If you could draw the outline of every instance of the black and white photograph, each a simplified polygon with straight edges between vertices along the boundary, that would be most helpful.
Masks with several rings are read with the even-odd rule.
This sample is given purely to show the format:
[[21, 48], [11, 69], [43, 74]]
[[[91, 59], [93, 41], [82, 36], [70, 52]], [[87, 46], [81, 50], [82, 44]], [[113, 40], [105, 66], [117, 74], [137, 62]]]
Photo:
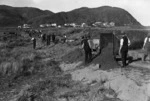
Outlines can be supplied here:
[[149, 14], [150, 6], [150, 0], [0, 0], [0, 101], [150, 101], [150, 12]]

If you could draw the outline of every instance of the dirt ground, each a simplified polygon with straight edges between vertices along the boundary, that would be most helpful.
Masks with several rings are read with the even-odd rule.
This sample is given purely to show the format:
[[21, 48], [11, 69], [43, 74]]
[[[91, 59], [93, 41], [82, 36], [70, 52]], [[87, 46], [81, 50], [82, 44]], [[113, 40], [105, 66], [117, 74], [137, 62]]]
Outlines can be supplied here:
[[[79, 62], [74, 63], [70, 64], [65, 64], [61, 65], [61, 68], [65, 71], [67, 71], [71, 73], [73, 81], [74, 80], [80, 82], [88, 88], [90, 88], [86, 97], [82, 95], [82, 99], [80, 98], [79, 97], [79, 101], [149, 101], [150, 99], [150, 72], [149, 68], [145, 68], [138, 64], [141, 64], [141, 61], [134, 62], [128, 65], [127, 67], [123, 68], [119, 65], [119, 63], [114, 60], [112, 49], [112, 44], [110, 43], [109, 42], [108, 46], [103, 49], [101, 54], [93, 59], [93, 61], [89, 64], [85, 66], [84, 66]], [[150, 64], [142, 63], [148, 66], [146, 67], [150, 67]], [[133, 64], [132, 65], [132, 66], [129, 65]], [[74, 100], [72, 101], [77, 101], [75, 100]]]
[[[126, 68], [121, 68], [119, 65], [114, 59], [112, 52], [110, 51], [112, 47], [112, 46], [111, 42], [107, 47], [103, 49], [101, 54], [98, 57], [94, 58], [92, 62], [87, 66], [82, 66], [82, 68], [79, 67], [81, 66], [78, 62], [76, 67], [75, 68], [75, 64], [70, 65], [72, 64], [61, 65], [62, 69], [64, 69], [64, 71], [70, 71], [73, 80], [83, 83], [82, 84], [89, 87], [86, 88], [91, 88], [89, 89], [91, 90], [87, 91], [88, 95], [86, 97], [82, 96], [82, 99], [78, 98], [81, 99], [78, 101], [149, 101], [150, 99], [150, 72], [149, 68], [143, 68], [136, 65], [130, 66], [124, 67]], [[148, 64], [146, 65], [150, 67], [150, 64]], [[68, 70], [66, 69], [68, 66]], [[78, 69], [74, 69], [77, 67]], [[90, 93], [92, 93], [92, 94], [88, 94]], [[72, 70], [69, 69], [71, 68]], [[72, 100], [75, 101], [77, 100]]]

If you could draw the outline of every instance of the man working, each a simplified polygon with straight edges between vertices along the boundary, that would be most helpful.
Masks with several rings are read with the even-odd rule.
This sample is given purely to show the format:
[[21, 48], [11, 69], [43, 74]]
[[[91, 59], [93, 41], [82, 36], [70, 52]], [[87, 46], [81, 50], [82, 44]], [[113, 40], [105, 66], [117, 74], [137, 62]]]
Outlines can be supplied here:
[[41, 39], [43, 43], [46, 41], [46, 34], [41, 34]]
[[55, 37], [56, 37], [54, 33], [52, 35], [52, 42], [55, 43]]
[[124, 34], [121, 39], [120, 42], [120, 47], [119, 52], [121, 56], [122, 62], [122, 67], [126, 66], [127, 64], [126, 63], [128, 51], [128, 46], [130, 45], [130, 41], [126, 34], [123, 32], [122, 33]]
[[92, 55], [91, 46], [89, 41], [91, 41], [86, 37], [85, 37], [82, 42], [82, 48], [84, 49], [85, 53], [85, 63], [87, 63], [91, 61], [92, 59]]
[[51, 35], [49, 33], [47, 36], [47, 45], [50, 45], [51, 37]]
[[63, 40], [65, 44], [67, 37], [65, 33], [63, 37], [64, 40]]
[[148, 55], [150, 61], [150, 32], [145, 39], [144, 41], [143, 48], [144, 52], [145, 51], [143, 59], [144, 62], [145, 60]]
[[31, 40], [33, 41], [33, 49], [37, 48], [36, 47], [36, 40], [33, 36]]

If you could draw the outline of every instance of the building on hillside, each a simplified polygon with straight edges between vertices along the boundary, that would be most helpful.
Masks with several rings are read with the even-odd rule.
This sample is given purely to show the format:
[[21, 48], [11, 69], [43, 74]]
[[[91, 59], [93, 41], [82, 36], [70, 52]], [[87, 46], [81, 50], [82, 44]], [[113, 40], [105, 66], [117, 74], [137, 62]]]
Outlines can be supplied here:
[[97, 27], [102, 27], [103, 25], [103, 23], [101, 22], [96, 22], [92, 24], [92, 26]]
[[110, 27], [114, 27], [115, 25], [115, 23], [113, 22], [111, 22], [109, 23]]
[[53, 27], [57, 27], [57, 23], [53, 23], [49, 26]]
[[77, 24], [75, 23], [65, 23], [64, 26], [67, 27], [77, 27]]
[[104, 22], [103, 25], [103, 27], [109, 27], [109, 23], [108, 22]]
[[74, 23], [70, 23], [71, 28], [72, 27], [76, 27], [76, 24]]
[[69, 23], [65, 23], [64, 26], [65, 27], [71, 27]]
[[59, 25], [56, 27], [60, 28], [63, 26]]
[[23, 28], [30, 28], [32, 26], [28, 24], [23, 24]]
[[18, 28], [23, 28], [20, 26], [18, 26]]
[[86, 28], [84, 27], [88, 27], [89, 26], [85, 23], [83, 23], [82, 22], [81, 27]]
[[45, 24], [46, 27], [50, 27], [52, 25], [50, 24]]
[[41, 29], [42, 28], [45, 27], [45, 24], [40, 24]]
[[81, 25], [76, 25], [76, 27], [81, 27]]

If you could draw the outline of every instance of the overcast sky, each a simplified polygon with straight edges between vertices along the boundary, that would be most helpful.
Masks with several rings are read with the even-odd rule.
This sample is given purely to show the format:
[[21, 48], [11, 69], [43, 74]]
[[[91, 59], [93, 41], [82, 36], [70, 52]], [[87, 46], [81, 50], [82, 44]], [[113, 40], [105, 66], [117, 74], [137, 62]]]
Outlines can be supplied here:
[[0, 0], [0, 5], [8, 5], [16, 7], [35, 7], [39, 8], [43, 10], [49, 10], [56, 13], [56, 12], [65, 11], [69, 11], [78, 8], [82, 7], [86, 7], [93, 8], [103, 6], [109, 6], [118, 7], [122, 8], [126, 10], [136, 19], [143, 25], [150, 25], [150, 0]]

